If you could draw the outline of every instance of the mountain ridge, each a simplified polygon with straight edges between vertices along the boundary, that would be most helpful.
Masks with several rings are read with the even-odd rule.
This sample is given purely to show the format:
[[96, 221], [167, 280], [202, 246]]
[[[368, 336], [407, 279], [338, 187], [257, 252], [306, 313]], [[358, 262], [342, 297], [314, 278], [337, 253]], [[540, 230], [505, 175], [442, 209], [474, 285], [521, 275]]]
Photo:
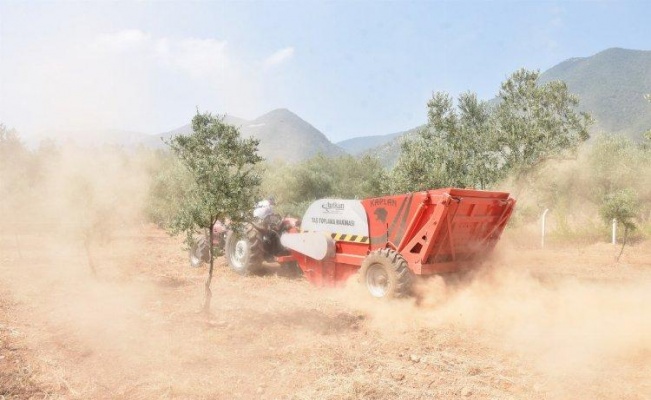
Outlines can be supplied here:
[[348, 153], [355, 156], [362, 154], [370, 148], [378, 147], [390, 142], [394, 139], [406, 133], [408, 131], [400, 131], [400, 132], [378, 135], [355, 137], [334, 143], [343, 149]]
[[[626, 136], [635, 140], [641, 140], [643, 133], [651, 128], [651, 105], [642, 97], [646, 93], [651, 93], [651, 50], [633, 50], [613, 47], [586, 57], [572, 57], [561, 62], [541, 73], [540, 79], [542, 83], [554, 80], [566, 81], [570, 92], [578, 95], [580, 99], [579, 110], [589, 112], [596, 121], [591, 133], [608, 133]], [[269, 161], [280, 160], [292, 163], [303, 161], [319, 153], [329, 156], [338, 156], [348, 154], [359, 156], [370, 154], [377, 156], [386, 165], [393, 165], [399, 154], [401, 141], [418, 130], [421, 126], [399, 132], [349, 138], [334, 144], [318, 129], [287, 108], [277, 108], [250, 120], [226, 114], [223, 121], [239, 128], [244, 137], [254, 137], [260, 140], [259, 153]], [[191, 125], [187, 124], [172, 130], [154, 135], [115, 129], [94, 129], [76, 132], [59, 130], [56, 135], [59, 141], [73, 141], [85, 145], [96, 145], [103, 144], [132, 146], [143, 145], [156, 148], [165, 148], [163, 140], [178, 134], [191, 132]], [[34, 147], [37, 139], [46, 139], [47, 134], [34, 137]]]
[[641, 140], [643, 133], [651, 127], [651, 109], [648, 102], [644, 100], [644, 94], [651, 92], [651, 51], [643, 50], [634, 50], [615, 47], [599, 52], [591, 56], [566, 60], [547, 70], [541, 74], [540, 81], [544, 83], [553, 80], [563, 80], [568, 86], [570, 92], [579, 96], [580, 101], [579, 110], [589, 112], [595, 119], [594, 133], [606, 133], [626, 136], [634, 140]]
[[[270, 161], [282, 161], [290, 163], [300, 162], [320, 153], [329, 156], [338, 156], [346, 154], [345, 151], [330, 141], [322, 132], [293, 112], [285, 108], [277, 108], [251, 120], [248, 120], [228, 115], [224, 116], [224, 122], [231, 124], [238, 127], [243, 137], [253, 137], [259, 140], [259, 155]], [[156, 135], [148, 141], [148, 145], [162, 144], [164, 140], [178, 134], [187, 134], [192, 131], [190, 123], [173, 130]]]
[[[616, 47], [599, 52], [591, 56], [570, 58], [561, 62], [541, 73], [540, 78], [541, 83], [562, 79], [567, 85], [570, 92], [579, 96], [580, 103], [578, 109], [590, 113], [596, 122], [591, 129], [591, 135], [603, 133], [625, 136], [634, 140], [641, 140], [645, 131], [651, 129], [651, 105], [644, 98], [644, 94], [651, 93], [651, 51], [643, 50], [633, 50]], [[394, 165], [399, 155], [401, 141], [418, 131], [422, 126], [399, 133], [390, 141], [377, 146], [368, 147], [362, 150], [359, 154], [375, 154], [380, 155], [382, 163], [387, 166]], [[362, 138], [351, 138], [346, 141], [354, 141]], [[495, 98], [488, 101], [494, 102]]]

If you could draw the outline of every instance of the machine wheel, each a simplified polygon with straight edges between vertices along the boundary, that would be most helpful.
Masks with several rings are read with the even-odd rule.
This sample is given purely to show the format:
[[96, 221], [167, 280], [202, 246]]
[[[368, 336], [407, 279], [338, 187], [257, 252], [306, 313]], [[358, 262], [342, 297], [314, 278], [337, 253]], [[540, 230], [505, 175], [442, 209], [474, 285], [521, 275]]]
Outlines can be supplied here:
[[229, 265], [232, 270], [241, 275], [248, 275], [257, 272], [261, 267], [263, 256], [263, 248], [262, 239], [259, 231], [251, 225], [247, 225], [244, 233], [239, 233], [232, 231], [228, 233], [226, 238], [225, 253], [226, 258]]
[[409, 269], [406, 260], [396, 251], [389, 249], [380, 249], [372, 252], [366, 257], [361, 266], [360, 271], [360, 277], [362, 282], [373, 297], [380, 298], [397, 298], [406, 296], [410, 294], [412, 279], [412, 273]]
[[189, 258], [190, 266], [196, 268], [201, 266], [204, 262], [208, 264], [210, 255], [209, 250], [207, 243], [208, 241], [205, 236], [197, 236], [189, 250]]

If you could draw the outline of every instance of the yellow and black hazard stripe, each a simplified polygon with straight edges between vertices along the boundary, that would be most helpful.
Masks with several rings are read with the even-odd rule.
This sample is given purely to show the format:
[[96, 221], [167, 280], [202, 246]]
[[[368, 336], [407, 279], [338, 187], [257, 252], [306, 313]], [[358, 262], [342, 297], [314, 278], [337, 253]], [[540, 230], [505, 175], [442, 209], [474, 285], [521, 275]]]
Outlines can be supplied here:
[[366, 244], [370, 243], [369, 237], [367, 236], [347, 234], [331, 233], [331, 237], [335, 240], [338, 241], [342, 241], [358, 243], [362, 243]]

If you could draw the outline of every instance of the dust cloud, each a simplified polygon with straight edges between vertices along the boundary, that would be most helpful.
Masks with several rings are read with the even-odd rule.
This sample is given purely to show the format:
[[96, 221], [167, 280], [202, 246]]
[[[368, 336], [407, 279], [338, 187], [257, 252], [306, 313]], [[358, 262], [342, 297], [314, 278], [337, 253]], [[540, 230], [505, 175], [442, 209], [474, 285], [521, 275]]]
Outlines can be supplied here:
[[[620, 396], [641, 386], [647, 388], [651, 385], [648, 374], [651, 357], [651, 280], [612, 282], [594, 282], [578, 279], [572, 276], [539, 277], [540, 260], [506, 246], [489, 264], [468, 276], [435, 277], [419, 280], [415, 288], [415, 298], [402, 301], [380, 302], [369, 300], [358, 284], [352, 282], [340, 296], [345, 302], [369, 315], [371, 325], [389, 337], [398, 337], [410, 331], [425, 329], [441, 332], [466, 332], [490, 348], [513, 354], [539, 373], [554, 398], [575, 398]], [[614, 269], [613, 274], [622, 273]]]
[[10, 289], [14, 301], [25, 306], [31, 323], [42, 324], [41, 337], [36, 340], [84, 353], [98, 352], [124, 360], [142, 362], [136, 358], [152, 348], [153, 339], [147, 328], [150, 324], [148, 308], [153, 286], [135, 275], [131, 267], [148, 254], [142, 254], [135, 233], [144, 224], [143, 211], [149, 187], [148, 159], [119, 148], [83, 148], [71, 145], [51, 149], [47, 156], [36, 160], [37, 166], [15, 165], [21, 172], [23, 186], [19, 185], [2, 202], [0, 270], [2, 285]]
[[[391, 367], [392, 354], [369, 360], [363, 348], [355, 354], [353, 347], [377, 334], [385, 343], [398, 342], [414, 347], [422, 345], [412, 335], [423, 330], [448, 337], [458, 353], [466, 346], [480, 357], [507, 360], [511, 366], [523, 365], [544, 388], [544, 393], [525, 394], [530, 398], [637, 398], [648, 389], [651, 360], [651, 281], [647, 275], [637, 279], [590, 280], [553, 271], [575, 271], [576, 256], [551, 263], [502, 241], [499, 252], [485, 267], [468, 276], [436, 277], [416, 282], [415, 298], [389, 302], [375, 301], [358, 285], [327, 293], [297, 282], [276, 279], [231, 277], [219, 290], [219, 312], [227, 316], [208, 326], [196, 316], [200, 306], [202, 271], [197, 271], [195, 283], [189, 273], [161, 277], [157, 268], [163, 264], [166, 272], [179, 270], [185, 261], [179, 247], [161, 241], [154, 254], [146, 253], [144, 243], [166, 236], [160, 231], [147, 237], [143, 213], [150, 183], [151, 159], [116, 149], [63, 148], [52, 154], [37, 174], [25, 172], [30, 187], [3, 198], [0, 226], [0, 283], [8, 289], [20, 313], [16, 318], [29, 332], [41, 364], [47, 365], [42, 379], [60, 383], [72, 397], [91, 398], [108, 393], [120, 398], [206, 397], [219, 391], [224, 398], [253, 397], [266, 390], [284, 397], [287, 384], [305, 390], [315, 384], [308, 379], [316, 371], [323, 372], [321, 357], [335, 365], [334, 354], [375, 369], [376, 364]], [[334, 324], [327, 314], [348, 307], [364, 317], [349, 334], [341, 329], [319, 329], [320, 336], [293, 320], [313, 316], [309, 308], [324, 303], [324, 296], [333, 298], [319, 323]], [[307, 358], [312, 372], [264, 378], [278, 359], [298, 372]], [[181, 284], [180, 289], [161, 290], [160, 279]], [[267, 386], [241, 379], [244, 371]], [[620, 273], [619, 266], [610, 266], [611, 276]], [[279, 318], [261, 318], [266, 313], [275, 313]], [[328, 343], [320, 352], [314, 343]], [[249, 320], [241, 315], [258, 316]]]

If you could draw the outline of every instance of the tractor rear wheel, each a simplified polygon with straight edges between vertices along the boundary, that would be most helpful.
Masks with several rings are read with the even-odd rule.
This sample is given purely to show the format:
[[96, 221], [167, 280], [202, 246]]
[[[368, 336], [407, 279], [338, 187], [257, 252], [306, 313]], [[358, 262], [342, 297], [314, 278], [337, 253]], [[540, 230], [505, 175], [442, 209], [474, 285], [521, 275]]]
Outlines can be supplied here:
[[262, 240], [260, 232], [251, 225], [247, 225], [243, 233], [239, 233], [231, 231], [227, 234], [225, 248], [225, 255], [230, 268], [235, 272], [241, 275], [247, 275], [255, 273], [259, 271], [261, 267], [264, 253]]
[[412, 273], [409, 269], [406, 260], [396, 251], [389, 249], [380, 249], [372, 252], [366, 257], [361, 266], [360, 271], [360, 277], [362, 282], [373, 297], [380, 298], [397, 298], [406, 296], [410, 294], [412, 281]]
[[208, 264], [210, 256], [208, 244], [208, 239], [203, 235], [199, 236], [195, 236], [192, 244], [189, 250], [189, 259], [191, 267], [197, 268], [201, 266], [204, 262]]

